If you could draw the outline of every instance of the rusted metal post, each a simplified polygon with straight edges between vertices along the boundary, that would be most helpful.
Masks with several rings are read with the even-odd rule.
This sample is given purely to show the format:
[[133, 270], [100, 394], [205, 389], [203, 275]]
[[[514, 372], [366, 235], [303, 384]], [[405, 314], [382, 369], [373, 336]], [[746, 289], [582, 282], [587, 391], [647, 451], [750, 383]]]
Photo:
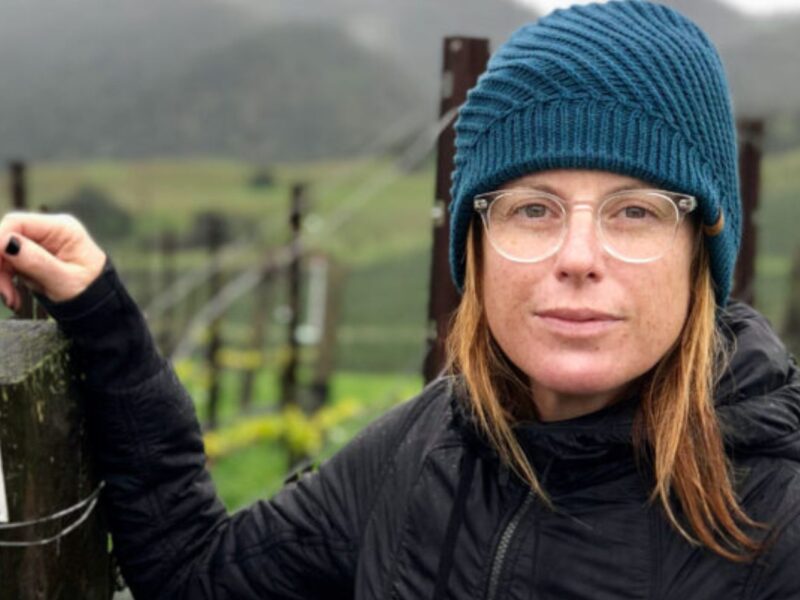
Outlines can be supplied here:
[[762, 119], [742, 119], [738, 121], [740, 182], [742, 199], [742, 243], [735, 271], [733, 296], [750, 304], [755, 303], [755, 268], [757, 245], [757, 233], [755, 219], [759, 203], [761, 159], [765, 126]]
[[298, 390], [297, 373], [299, 362], [299, 341], [297, 335], [300, 316], [301, 254], [301, 233], [302, 217], [305, 207], [306, 186], [302, 183], [298, 183], [292, 186], [290, 220], [292, 257], [288, 268], [289, 306], [289, 315], [287, 337], [287, 356], [281, 376], [281, 407], [297, 403]]
[[0, 324], [0, 597], [18, 600], [108, 600], [113, 594], [112, 564], [108, 549], [107, 534], [98, 508], [99, 486], [93, 471], [83, 404], [72, 386], [66, 341], [52, 321], [7, 320]]
[[[452, 122], [440, 135], [437, 148], [437, 168], [435, 198], [433, 209], [433, 254], [431, 266], [427, 348], [423, 369], [423, 375], [426, 382], [435, 378], [443, 369], [446, 358], [444, 344], [449, 328], [450, 319], [459, 302], [459, 295], [451, 280], [448, 256], [450, 216], [449, 212], [450, 196], [450, 176], [453, 166], [455, 137]], [[485, 70], [489, 55], [489, 42], [485, 39], [462, 37], [447, 37], [444, 41], [440, 115], [444, 116], [465, 101], [468, 90], [474, 86], [480, 74]]]
[[[218, 315], [209, 324], [209, 338], [206, 355], [209, 379], [207, 427], [212, 430], [218, 426], [218, 417], [220, 390], [220, 368], [218, 354], [222, 346], [221, 331], [222, 318]], [[209, 263], [211, 271], [209, 284], [211, 298], [215, 298], [224, 285], [219, 257], [220, 249], [222, 244], [224, 223], [221, 215], [210, 215], [208, 222]]]
[[[27, 210], [27, 171], [26, 164], [22, 161], [16, 161], [9, 162], [9, 173], [11, 204], [13, 209], [19, 211], [23, 211]], [[20, 308], [14, 315], [21, 319], [29, 319], [33, 318], [34, 312], [34, 302], [33, 297], [29, 290], [23, 285], [18, 285], [21, 302]]]

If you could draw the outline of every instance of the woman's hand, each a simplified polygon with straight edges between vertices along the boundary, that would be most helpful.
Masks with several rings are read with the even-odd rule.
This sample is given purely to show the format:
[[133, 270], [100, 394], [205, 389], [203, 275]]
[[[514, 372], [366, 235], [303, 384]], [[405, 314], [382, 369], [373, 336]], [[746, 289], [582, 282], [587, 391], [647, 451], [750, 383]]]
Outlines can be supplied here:
[[0, 223], [0, 294], [8, 307], [16, 310], [20, 307], [21, 299], [12, 279], [15, 275], [32, 290], [55, 302], [65, 301], [75, 297], [88, 287], [101, 272], [106, 260], [106, 254], [94, 241], [81, 223], [71, 215], [13, 212], [5, 215]]

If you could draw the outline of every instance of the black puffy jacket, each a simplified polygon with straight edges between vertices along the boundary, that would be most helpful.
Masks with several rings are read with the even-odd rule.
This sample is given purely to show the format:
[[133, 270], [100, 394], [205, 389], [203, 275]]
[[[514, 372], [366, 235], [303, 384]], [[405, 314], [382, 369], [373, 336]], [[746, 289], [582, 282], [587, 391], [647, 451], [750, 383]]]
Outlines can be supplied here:
[[75, 359], [85, 364], [91, 423], [106, 488], [104, 492], [116, 553], [136, 598], [229, 599], [338, 598], [416, 600], [422, 599], [617, 600], [623, 599], [780, 600], [800, 598], [800, 383], [795, 365], [761, 316], [743, 305], [732, 305], [725, 322], [738, 343], [729, 374], [720, 385], [716, 406], [736, 468], [741, 502], [751, 516], [774, 524], [772, 549], [754, 565], [735, 565], [700, 547], [692, 547], [671, 528], [658, 505], [646, 504], [650, 483], [634, 467], [630, 436], [635, 399], [565, 422], [520, 425], [516, 430], [557, 510], [546, 509], [496, 459], [464, 417], [451, 379], [436, 380], [417, 397], [382, 416], [316, 472], [306, 474], [273, 497], [229, 517], [218, 499], [206, 469], [201, 434], [190, 399], [166, 363], [156, 353], [138, 310], [124, 291], [109, 263], [102, 276], [76, 300], [47, 306], [73, 341]]

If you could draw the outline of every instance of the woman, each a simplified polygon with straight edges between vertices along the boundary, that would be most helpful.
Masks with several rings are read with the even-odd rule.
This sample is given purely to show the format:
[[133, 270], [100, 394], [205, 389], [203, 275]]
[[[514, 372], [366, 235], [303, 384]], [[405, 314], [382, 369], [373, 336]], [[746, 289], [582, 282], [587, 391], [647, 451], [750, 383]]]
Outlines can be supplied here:
[[8, 215], [0, 225], [0, 246], [4, 248], [0, 291], [12, 306], [19, 301], [9, 276], [24, 276], [73, 342], [74, 357], [84, 365], [91, 419], [116, 553], [137, 598], [578, 598], [785, 599], [800, 597], [800, 393], [795, 364], [760, 315], [742, 304], [727, 303], [740, 232], [735, 136], [727, 87], [717, 53], [697, 26], [672, 9], [640, 0], [622, 0], [561, 10], [515, 33], [497, 53], [459, 114], [453, 188], [451, 258], [454, 280], [464, 292], [449, 341], [452, 372], [374, 423], [316, 472], [305, 474], [272, 498], [228, 517], [205, 470], [201, 436], [190, 399], [155, 350], [138, 311], [103, 253], [73, 219], [52, 216]]

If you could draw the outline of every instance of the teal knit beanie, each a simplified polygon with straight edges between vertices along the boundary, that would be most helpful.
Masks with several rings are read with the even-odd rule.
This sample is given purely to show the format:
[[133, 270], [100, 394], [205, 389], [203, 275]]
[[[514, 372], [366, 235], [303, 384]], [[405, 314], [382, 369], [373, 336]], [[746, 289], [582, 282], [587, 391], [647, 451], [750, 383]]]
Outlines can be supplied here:
[[472, 197], [529, 173], [556, 168], [600, 169], [642, 179], [653, 186], [698, 197], [718, 305], [723, 306], [728, 296], [740, 240], [741, 215], [735, 126], [727, 82], [717, 50], [697, 25], [672, 8], [642, 0], [612, 0], [605, 4], [578, 5], [555, 11], [536, 22], [520, 28], [495, 54], [460, 110], [456, 126], [456, 153], [452, 184], [450, 259], [452, 276], [457, 287], [463, 289], [466, 237], [473, 215]]

